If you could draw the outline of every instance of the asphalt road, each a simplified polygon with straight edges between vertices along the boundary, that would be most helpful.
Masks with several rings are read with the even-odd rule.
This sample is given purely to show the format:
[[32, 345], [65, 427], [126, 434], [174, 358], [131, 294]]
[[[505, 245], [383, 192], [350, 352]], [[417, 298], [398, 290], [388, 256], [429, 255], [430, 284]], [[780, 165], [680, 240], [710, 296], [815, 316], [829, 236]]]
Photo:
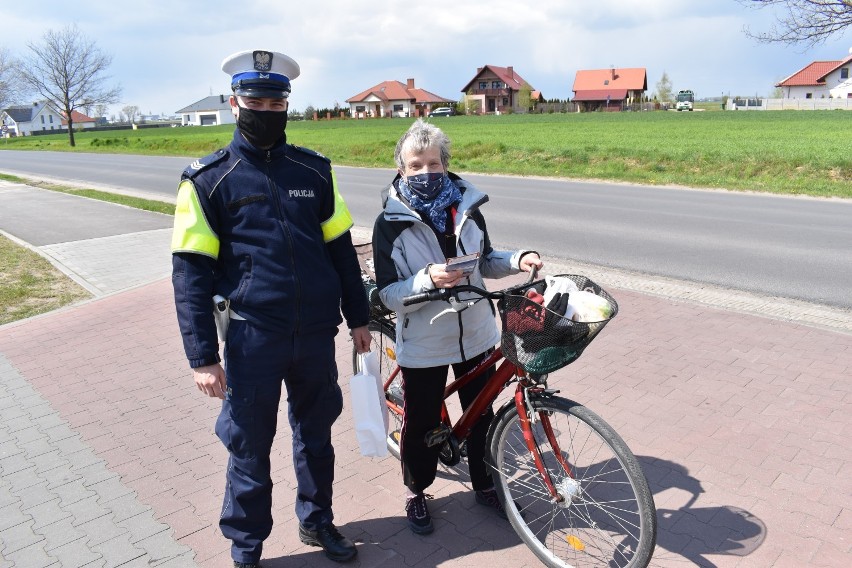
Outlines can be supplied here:
[[[495, 246], [509, 248], [520, 246], [537, 249], [546, 257], [586, 263], [848, 309], [852, 309], [852, 200], [797, 198], [733, 192], [514, 177], [469, 175], [465, 176], [492, 197], [484, 211]], [[56, 180], [98, 188], [115, 188], [162, 199], [173, 199], [179, 174], [192, 158], [50, 152], [0, 151], [0, 172]], [[380, 209], [380, 191], [392, 178], [393, 170], [336, 167], [338, 181], [357, 225], [370, 228]]]

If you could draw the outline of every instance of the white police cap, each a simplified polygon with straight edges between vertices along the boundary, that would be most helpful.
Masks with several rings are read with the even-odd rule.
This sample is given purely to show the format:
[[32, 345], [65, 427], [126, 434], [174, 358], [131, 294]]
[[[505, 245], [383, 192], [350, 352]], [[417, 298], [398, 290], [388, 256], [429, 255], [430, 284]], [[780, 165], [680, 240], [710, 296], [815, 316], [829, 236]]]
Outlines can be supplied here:
[[222, 63], [222, 70], [231, 76], [231, 86], [234, 94], [244, 96], [274, 98], [287, 98], [291, 92], [290, 81], [300, 75], [300, 67], [293, 59], [282, 53], [264, 50], [248, 50], [233, 54], [225, 58]]

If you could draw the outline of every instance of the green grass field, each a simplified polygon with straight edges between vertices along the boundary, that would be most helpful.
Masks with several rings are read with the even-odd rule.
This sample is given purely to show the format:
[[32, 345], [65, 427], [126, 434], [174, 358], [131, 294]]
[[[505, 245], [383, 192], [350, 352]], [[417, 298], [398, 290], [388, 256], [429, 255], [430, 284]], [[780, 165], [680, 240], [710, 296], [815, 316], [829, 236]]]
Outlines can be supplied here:
[[[852, 198], [852, 111], [801, 111], [753, 112], [647, 112], [484, 116], [461, 116], [433, 119], [453, 140], [452, 171], [624, 181], [646, 184], [669, 184], [818, 196]], [[413, 119], [378, 119], [292, 122], [287, 127], [289, 142], [315, 149], [331, 158], [335, 164], [369, 167], [393, 167], [394, 144]], [[76, 151], [199, 157], [229, 143], [234, 125], [218, 127], [169, 128], [76, 133]], [[0, 149], [69, 150], [66, 134], [2, 140]]]

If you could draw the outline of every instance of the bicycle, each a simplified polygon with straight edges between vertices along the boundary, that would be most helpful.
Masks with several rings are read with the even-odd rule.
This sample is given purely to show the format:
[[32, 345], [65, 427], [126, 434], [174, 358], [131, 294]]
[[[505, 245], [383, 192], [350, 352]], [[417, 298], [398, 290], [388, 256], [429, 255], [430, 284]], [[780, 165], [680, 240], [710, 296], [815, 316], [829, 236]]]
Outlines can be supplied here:
[[[441, 426], [429, 434], [429, 444], [441, 443], [440, 461], [451, 467], [458, 464], [463, 454], [463, 444], [475, 423], [506, 387], [515, 384], [515, 394], [496, 412], [487, 436], [487, 455], [498, 495], [514, 530], [544, 564], [551, 567], [606, 566], [641, 568], [649, 564], [656, 542], [656, 512], [653, 498], [640, 464], [618, 433], [597, 415], [578, 402], [557, 396], [559, 390], [547, 388], [548, 374], [574, 361], [618, 310], [616, 301], [595, 283], [582, 276], [561, 275], [575, 282], [577, 287], [607, 299], [613, 314], [603, 322], [572, 322], [525, 297], [528, 290], [544, 291], [544, 280], [534, 281], [532, 273], [527, 283], [494, 292], [468, 285], [430, 291], [405, 298], [406, 305], [427, 301], [463, 302], [457, 294], [470, 291], [482, 299], [497, 300], [503, 328], [501, 343], [480, 365], [449, 383], [445, 388], [444, 400], [493, 365], [500, 364], [472, 405], [453, 424], [444, 403]], [[399, 439], [403, 415], [403, 387], [400, 369], [395, 360], [395, 315], [379, 301], [375, 285], [365, 273], [365, 285], [371, 306], [370, 330], [374, 349], [378, 352], [387, 405], [394, 425], [388, 439], [388, 448], [395, 457], [400, 458]], [[353, 351], [353, 367], [357, 373], [358, 357]]]

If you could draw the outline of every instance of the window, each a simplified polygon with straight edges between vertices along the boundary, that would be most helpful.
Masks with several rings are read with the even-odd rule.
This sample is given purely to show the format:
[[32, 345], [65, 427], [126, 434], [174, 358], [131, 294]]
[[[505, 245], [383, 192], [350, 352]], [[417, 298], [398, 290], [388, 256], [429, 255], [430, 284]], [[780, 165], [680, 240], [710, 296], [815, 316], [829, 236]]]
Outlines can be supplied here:
[[49, 121], [52, 125], [53, 121], [53, 115], [49, 115]]
[[502, 105], [504, 106], [508, 106], [509, 102], [507, 97], [506, 99], [505, 96], [502, 101]]
[[44, 124], [45, 124], [45, 118], [43, 114], [41, 117], [41, 123]]
[[485, 81], [480, 81], [479, 84], [479, 89], [486, 89], [487, 87], [487, 82]]
[[362, 105], [363, 106], [356, 106], [355, 109], [356, 112], [365, 112], [366, 108], [366, 107]]
[[393, 107], [393, 111], [396, 112], [402, 112], [403, 110], [403, 104], [395, 104]]
[[493, 88], [491, 89], [498, 89], [502, 88], [502, 83], [499, 81], [492, 81], [491, 87]]
[[849, 77], [849, 67], [845, 67], [840, 69], [840, 78], [843, 79], [848, 79]]

